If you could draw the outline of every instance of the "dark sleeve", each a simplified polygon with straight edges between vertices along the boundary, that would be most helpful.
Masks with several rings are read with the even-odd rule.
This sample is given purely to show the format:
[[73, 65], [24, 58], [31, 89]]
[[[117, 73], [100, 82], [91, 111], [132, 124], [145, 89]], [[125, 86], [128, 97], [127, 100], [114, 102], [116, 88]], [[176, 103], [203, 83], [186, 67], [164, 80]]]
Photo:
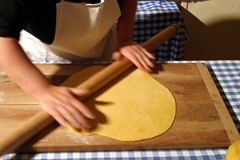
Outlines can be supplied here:
[[55, 33], [56, 15], [56, 3], [60, 0], [41, 0], [36, 2], [35, 0], [0, 0], [0, 37], [11, 37], [19, 39], [20, 32], [23, 28], [25, 30], [39, 39], [43, 42], [49, 44], [53, 43]]
[[56, 2], [53, 0], [41, 0], [38, 3], [34, 2], [36, 0], [27, 0], [29, 1], [28, 5], [30, 5], [26, 8], [29, 8], [28, 11], [27, 21], [23, 27], [25, 27], [23, 29], [30, 33], [45, 43], [50, 44], [53, 42], [55, 34], [56, 18]]
[[3, 37], [12, 37], [18, 39], [19, 39], [19, 36], [20, 32], [24, 25], [26, 21], [26, 13], [24, 10], [24, 6], [22, 2], [18, 0], [0, 0], [0, 36]]
[[122, 6], [122, 0], [117, 0], [118, 4], [121, 9]]

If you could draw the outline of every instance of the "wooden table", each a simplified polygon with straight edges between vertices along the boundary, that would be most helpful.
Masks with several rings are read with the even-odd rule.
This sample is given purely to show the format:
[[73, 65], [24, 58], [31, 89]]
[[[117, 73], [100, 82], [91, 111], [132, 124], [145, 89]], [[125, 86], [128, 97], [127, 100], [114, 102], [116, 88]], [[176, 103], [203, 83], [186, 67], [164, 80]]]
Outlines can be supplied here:
[[[204, 64], [200, 63], [174, 64], [163, 63], [157, 65], [155, 72], [150, 74], [156, 79], [167, 87], [173, 94], [176, 100], [177, 106], [177, 115], [174, 123], [170, 130], [163, 134], [153, 139], [136, 142], [123, 142], [97, 135], [88, 137], [74, 134], [65, 128], [54, 124], [43, 131], [29, 142], [18, 149], [19, 152], [33, 151], [37, 152], [54, 151], [84, 151], [107, 150], [129, 150], [156, 149], [213, 148], [226, 147], [239, 138], [239, 134], [213, 81], [207, 69]], [[10, 81], [8, 77], [2, 72], [0, 72], [0, 119], [0, 137], [9, 132], [15, 127], [19, 125], [41, 109], [34, 99], [24, 93], [20, 88]], [[65, 64], [67, 65], [46, 64], [36, 65], [46, 76], [50, 78], [53, 83], [58, 85], [74, 73], [90, 65]]]

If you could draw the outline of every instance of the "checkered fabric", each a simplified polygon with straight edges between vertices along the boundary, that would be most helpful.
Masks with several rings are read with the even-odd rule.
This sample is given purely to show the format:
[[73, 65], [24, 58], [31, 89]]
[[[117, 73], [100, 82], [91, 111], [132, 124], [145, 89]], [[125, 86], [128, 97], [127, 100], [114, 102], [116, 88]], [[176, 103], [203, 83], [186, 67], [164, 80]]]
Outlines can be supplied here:
[[238, 129], [239, 132], [240, 130], [240, 61], [220, 61], [216, 62], [214, 61], [210, 61], [206, 63], [216, 85], [221, 95], [232, 118]]
[[136, 16], [136, 20], [134, 30], [134, 40], [139, 43], [143, 43], [154, 35], [168, 26], [172, 24], [177, 24], [179, 28], [179, 32], [172, 38], [160, 46], [159, 48], [152, 52], [156, 56], [157, 60], [179, 60], [183, 59], [183, 53], [185, 45], [188, 39], [186, 29], [183, 18], [179, 9], [176, 3], [172, 0], [138, 0], [138, 6]]
[[11, 154], [7, 155], [1, 159], [4, 160], [27, 160], [31, 159], [38, 160], [60, 160], [58, 159], [67, 160], [224, 160], [224, 155], [226, 151], [222, 149], [217, 149], [219, 150], [195, 150], [189, 151], [189, 150], [167, 151], [135, 151], [103, 152], [73, 152], [69, 153], [67, 152], [55, 153], [51, 153], [29, 154], [17, 154], [19, 155]]
[[[55, 153], [51, 152], [47, 153], [36, 153], [14, 154], [7, 154], [0, 158], [0, 160], [9, 160], [7, 159], [16, 160], [26, 159], [41, 160], [55, 160], [59, 159], [68, 160], [86, 159], [87, 160], [91, 159], [114, 160], [159, 160], [220, 160], [224, 160], [228, 148], [220, 148], [218, 149], [203, 149], [181, 150], [156, 150], [134, 151], [125, 151], [87, 152], [59, 152]], [[240, 60], [234, 61], [201, 61], [201, 62], [205, 63], [212, 76], [221, 95], [236, 125], [240, 132]], [[167, 63], [181, 63], [200, 62], [200, 61], [175, 61]]]

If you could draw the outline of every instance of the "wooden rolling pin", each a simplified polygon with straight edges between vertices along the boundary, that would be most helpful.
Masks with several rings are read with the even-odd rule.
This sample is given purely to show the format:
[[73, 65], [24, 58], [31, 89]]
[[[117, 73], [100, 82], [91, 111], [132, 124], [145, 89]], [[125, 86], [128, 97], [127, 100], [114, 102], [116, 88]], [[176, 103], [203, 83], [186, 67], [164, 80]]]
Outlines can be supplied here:
[[[22, 124], [9, 133], [4, 136], [0, 138], [0, 156], [6, 153], [12, 152], [20, 146], [36, 135], [41, 131], [52, 124], [55, 120], [49, 114], [44, 111], [40, 111], [40, 112], [30, 118]], [[128, 69], [134, 65], [126, 58], [122, 58], [122, 59], [111, 64], [106, 67], [98, 73], [91, 77], [80, 85], [83, 88], [90, 90], [89, 96], [98, 90]], [[143, 44], [141, 45], [145, 48], [150, 52], [157, 48], [166, 41], [175, 35], [178, 31], [178, 26], [174, 24], [169, 26], [154, 36]], [[83, 97], [82, 100], [86, 98], [88, 97]]]

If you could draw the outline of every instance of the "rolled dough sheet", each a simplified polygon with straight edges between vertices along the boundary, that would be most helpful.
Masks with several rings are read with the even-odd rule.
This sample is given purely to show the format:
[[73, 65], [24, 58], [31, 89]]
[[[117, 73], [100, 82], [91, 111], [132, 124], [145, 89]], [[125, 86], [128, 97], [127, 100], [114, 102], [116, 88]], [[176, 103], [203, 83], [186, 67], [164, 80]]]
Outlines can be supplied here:
[[[80, 131], [70, 126], [68, 128], [71, 130], [80, 134], [89, 135], [96, 134], [113, 138], [118, 140], [127, 141], [135, 141], [149, 139], [160, 135], [168, 130], [174, 122], [176, 111], [175, 99], [168, 89], [159, 82], [153, 78], [147, 73], [136, 68], [135, 70], [116, 81], [99, 91], [94, 95], [84, 101], [91, 109], [96, 111], [98, 119], [97, 118], [98, 123], [94, 129], [90, 131]], [[100, 66], [93, 66], [74, 74], [61, 85], [73, 87], [77, 87], [88, 77], [99, 71], [104, 67]]]

